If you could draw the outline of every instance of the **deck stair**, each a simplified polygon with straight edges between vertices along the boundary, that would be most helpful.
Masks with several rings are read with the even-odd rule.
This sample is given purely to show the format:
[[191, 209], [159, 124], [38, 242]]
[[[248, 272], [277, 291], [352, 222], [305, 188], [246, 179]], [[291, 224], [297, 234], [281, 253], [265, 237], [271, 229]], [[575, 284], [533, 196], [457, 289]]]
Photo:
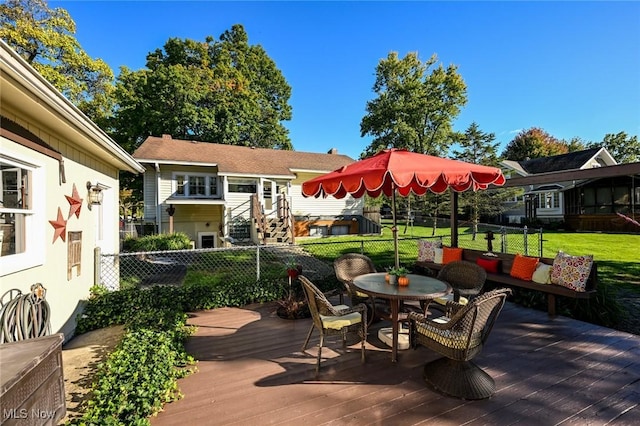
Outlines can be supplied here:
[[291, 243], [291, 234], [287, 221], [283, 218], [277, 218], [267, 217], [265, 221], [265, 232], [263, 233], [261, 241], [265, 244], [274, 244]]

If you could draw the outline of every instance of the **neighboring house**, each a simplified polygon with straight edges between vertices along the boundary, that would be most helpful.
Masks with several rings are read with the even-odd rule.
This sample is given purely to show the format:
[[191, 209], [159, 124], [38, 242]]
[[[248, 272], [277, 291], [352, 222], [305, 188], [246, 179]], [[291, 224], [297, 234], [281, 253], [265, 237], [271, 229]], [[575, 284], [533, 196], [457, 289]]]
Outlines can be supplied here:
[[301, 195], [301, 184], [305, 181], [351, 163], [355, 160], [332, 149], [327, 154], [257, 148], [173, 139], [170, 134], [146, 139], [132, 155], [148, 169], [144, 176], [144, 220], [155, 223], [158, 233], [183, 232], [190, 236], [196, 248], [217, 247], [238, 242], [260, 244], [275, 242], [290, 243], [297, 236], [333, 235], [359, 233], [362, 229], [363, 199], [345, 198], [306, 198]]
[[130, 156], [7, 45], [0, 40], [0, 247], [0, 295], [14, 288], [28, 295], [33, 284], [41, 283], [46, 290], [46, 300], [49, 304], [51, 331], [64, 333], [67, 341], [75, 330], [75, 320], [94, 283], [94, 254], [96, 247], [107, 253], [116, 253], [119, 247], [118, 212], [119, 170], [142, 173], [145, 169]]
[[[635, 230], [632, 221], [624, 218], [632, 218], [637, 214], [640, 201], [640, 190], [637, 186], [638, 178], [634, 174], [621, 176], [611, 172], [618, 167], [615, 160], [605, 148], [595, 148], [559, 155], [522, 161], [503, 161], [506, 178], [527, 178], [544, 176], [564, 172], [565, 179], [555, 181], [526, 185], [519, 199], [512, 201], [513, 208], [503, 214], [506, 220], [512, 223], [535, 222], [546, 224], [562, 222], [567, 228], [577, 230], [620, 231]], [[603, 173], [596, 173], [597, 177], [582, 179], [571, 178], [570, 171], [601, 169]]]

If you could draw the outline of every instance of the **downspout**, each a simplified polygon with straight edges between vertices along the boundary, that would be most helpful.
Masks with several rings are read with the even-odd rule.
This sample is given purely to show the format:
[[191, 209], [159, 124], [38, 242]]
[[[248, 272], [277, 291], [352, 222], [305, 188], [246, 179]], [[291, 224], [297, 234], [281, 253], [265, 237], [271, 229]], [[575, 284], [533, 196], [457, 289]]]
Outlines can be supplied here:
[[155, 163], [156, 181], [156, 192], [155, 196], [156, 200], [155, 199], [156, 209], [156, 225], [158, 234], [162, 234], [161, 223], [162, 212], [160, 202], [160, 185], [161, 181], [160, 168], [158, 163]]

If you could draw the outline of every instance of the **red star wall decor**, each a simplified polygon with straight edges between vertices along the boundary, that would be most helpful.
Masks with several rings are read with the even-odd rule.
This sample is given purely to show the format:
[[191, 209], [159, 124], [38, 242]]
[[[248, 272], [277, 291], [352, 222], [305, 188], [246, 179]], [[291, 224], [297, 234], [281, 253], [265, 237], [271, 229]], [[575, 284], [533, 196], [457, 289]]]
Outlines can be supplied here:
[[65, 196], [70, 205], [70, 208], [68, 218], [70, 218], [74, 213], [78, 219], [79, 218], [83, 200], [79, 196], [75, 183], [73, 185], [72, 197], [65, 195]]
[[57, 220], [54, 221], [50, 220], [50, 224], [54, 227], [54, 234], [52, 243], [55, 243], [56, 239], [60, 237], [64, 243], [66, 240], [66, 229], [67, 221], [63, 217], [60, 207], [58, 207]]

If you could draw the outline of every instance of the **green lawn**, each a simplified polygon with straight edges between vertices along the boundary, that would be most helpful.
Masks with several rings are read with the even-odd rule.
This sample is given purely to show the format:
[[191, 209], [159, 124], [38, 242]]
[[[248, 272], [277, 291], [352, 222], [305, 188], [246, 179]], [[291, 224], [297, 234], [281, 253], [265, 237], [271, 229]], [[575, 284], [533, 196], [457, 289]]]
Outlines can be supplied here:
[[[554, 257], [559, 250], [571, 255], [583, 255], [592, 254], [597, 263], [600, 281], [609, 284], [620, 285], [631, 288], [640, 294], [640, 235], [624, 234], [550, 232], [549, 232], [543, 232], [542, 239], [543, 257]], [[378, 267], [393, 265], [393, 245], [390, 227], [384, 226], [382, 236], [346, 236], [304, 240], [297, 240], [309, 251], [321, 258], [330, 261], [347, 252], [359, 251], [370, 256]], [[402, 224], [398, 226], [400, 262], [409, 266], [417, 257], [417, 242], [409, 238], [432, 238], [433, 228], [420, 226], [406, 227]], [[459, 246], [480, 249], [487, 249], [486, 230], [481, 229], [473, 241], [470, 227], [461, 227], [459, 231]], [[524, 252], [524, 240], [521, 232], [508, 235], [509, 245], [509, 252]], [[538, 255], [538, 234], [530, 233], [527, 239], [530, 255]], [[437, 228], [436, 236], [443, 236], [445, 245], [449, 242], [450, 228]], [[494, 241], [494, 251], [500, 251], [499, 235]]]

